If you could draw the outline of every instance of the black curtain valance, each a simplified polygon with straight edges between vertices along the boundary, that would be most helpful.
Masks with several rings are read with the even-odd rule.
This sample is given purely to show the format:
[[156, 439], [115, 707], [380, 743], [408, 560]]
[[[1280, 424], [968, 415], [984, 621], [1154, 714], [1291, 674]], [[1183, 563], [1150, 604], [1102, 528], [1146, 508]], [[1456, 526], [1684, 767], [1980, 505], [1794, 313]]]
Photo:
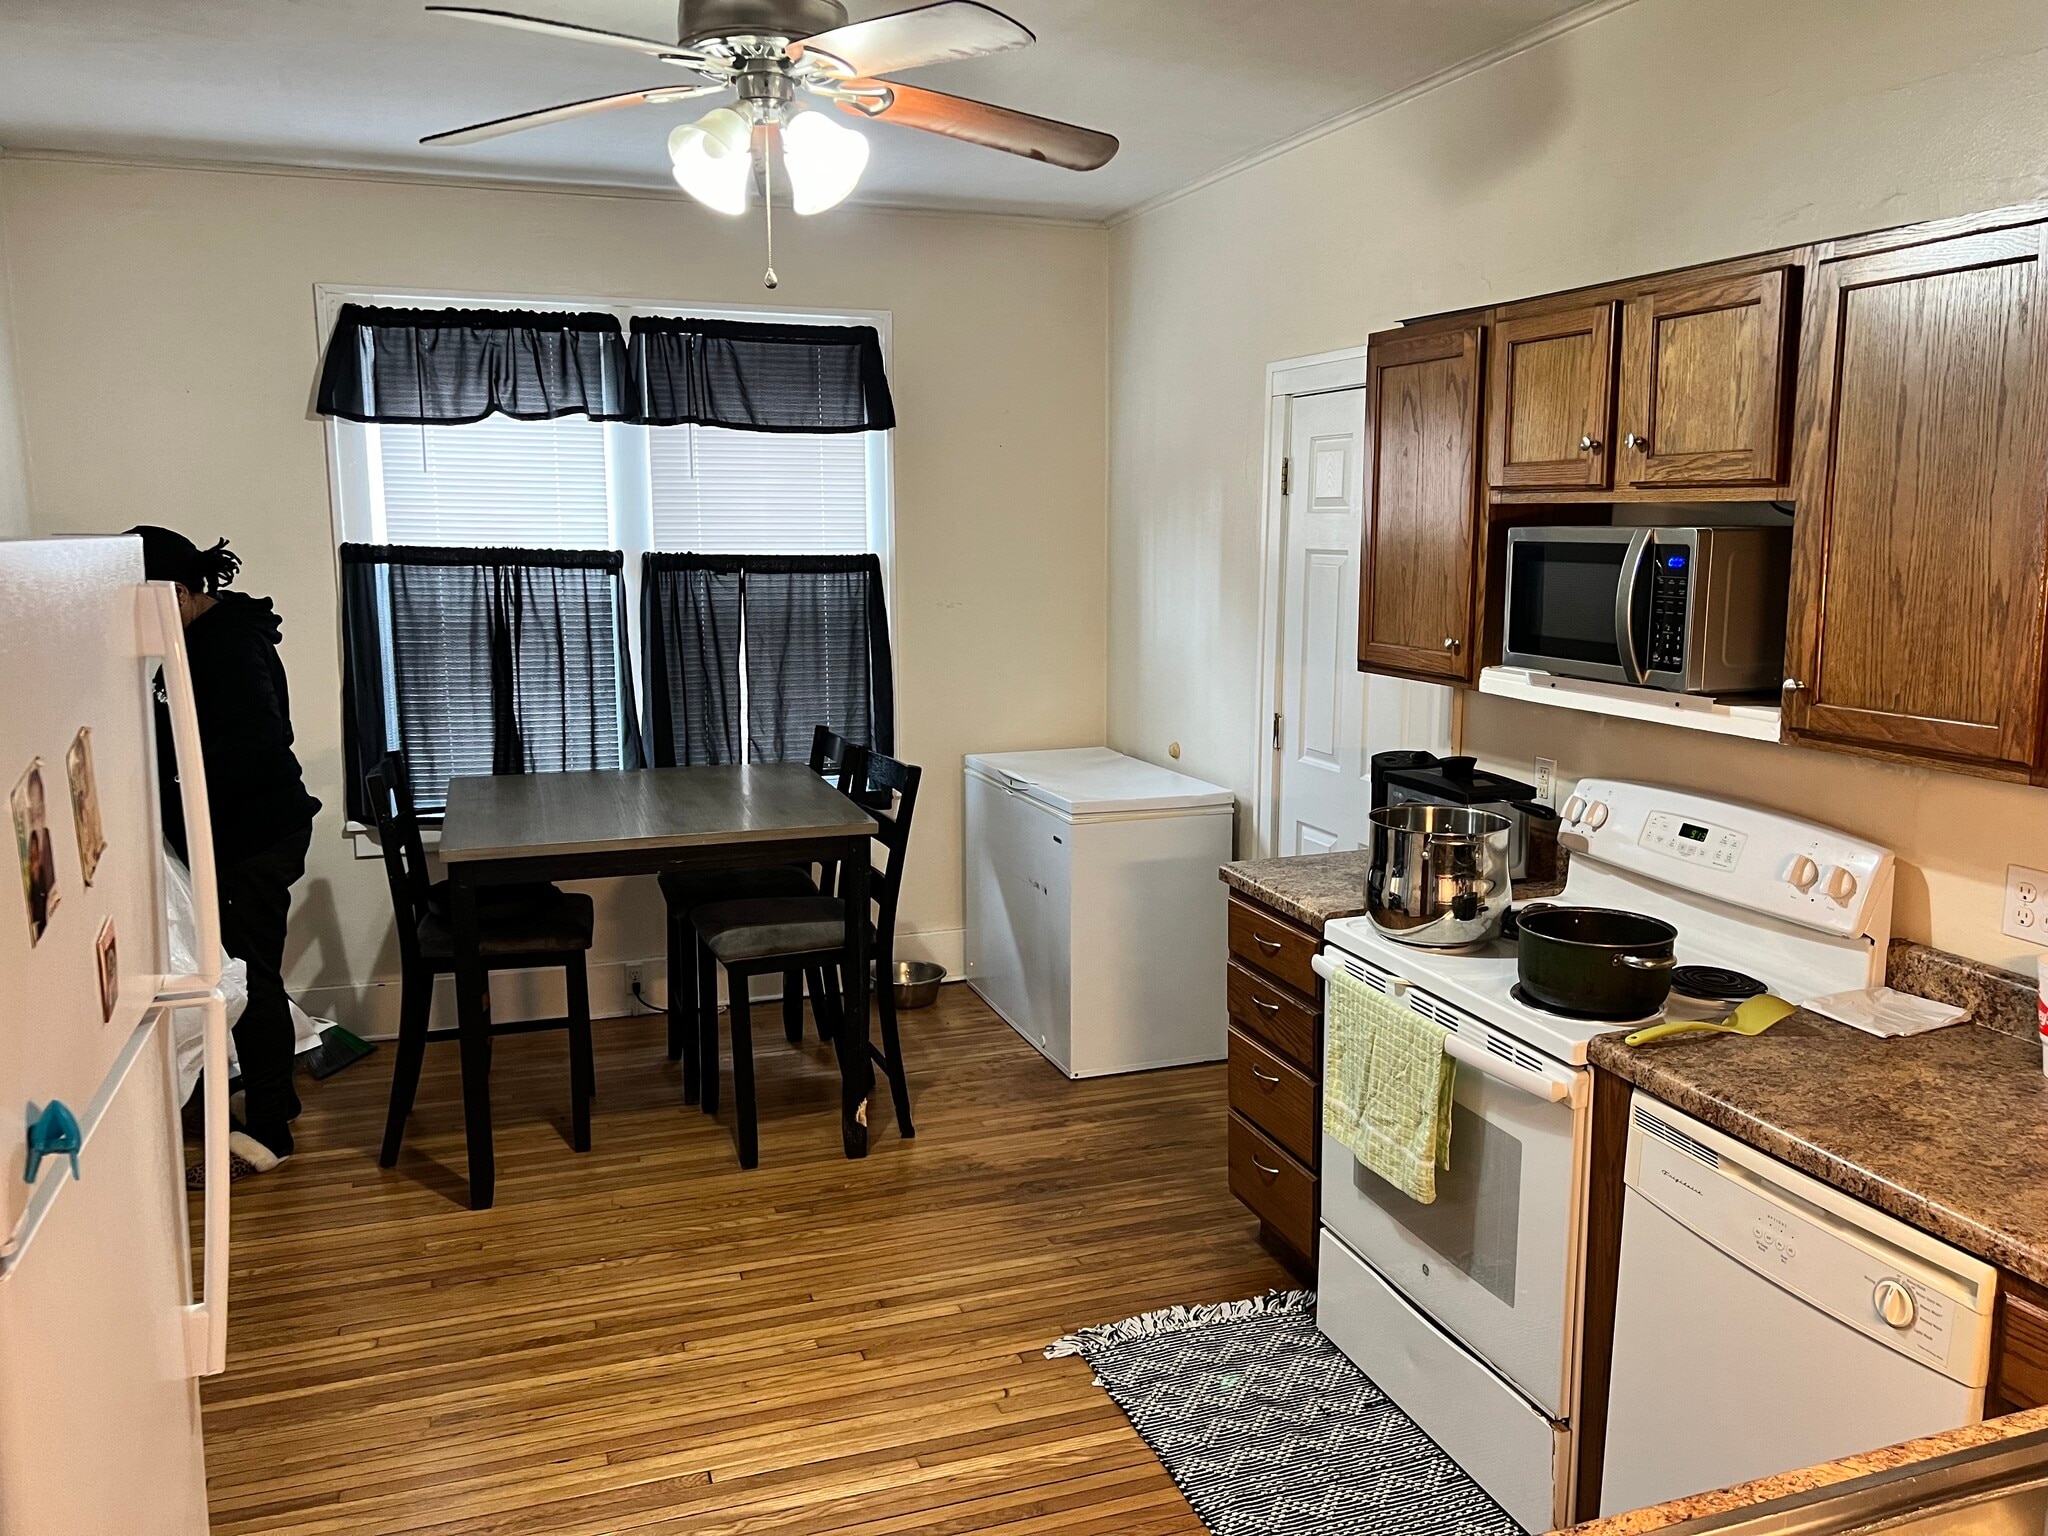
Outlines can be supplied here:
[[[803, 761], [816, 726], [822, 723], [854, 744], [894, 753], [893, 668], [880, 561], [876, 555], [766, 556], [650, 553], [643, 556], [642, 637], [651, 760], [657, 766]], [[744, 723], [740, 683], [742, 666], [746, 675]]]
[[476, 423], [495, 413], [522, 420], [545, 420], [579, 413], [596, 420], [625, 420], [632, 395], [626, 343], [617, 317], [611, 314], [447, 309], [394, 309], [344, 304], [327, 348], [317, 400], [318, 413], [359, 422], [416, 425]]
[[349, 811], [354, 820], [370, 822], [364, 775], [390, 749], [405, 752], [420, 809], [439, 811], [451, 776], [640, 767], [644, 760], [629, 659], [623, 556], [617, 551], [448, 548], [346, 544], [341, 549], [345, 769]]
[[634, 419], [648, 425], [703, 425], [762, 432], [829, 434], [892, 429], [896, 422], [878, 334], [874, 328], [636, 317], [631, 324], [630, 354], [635, 392]]

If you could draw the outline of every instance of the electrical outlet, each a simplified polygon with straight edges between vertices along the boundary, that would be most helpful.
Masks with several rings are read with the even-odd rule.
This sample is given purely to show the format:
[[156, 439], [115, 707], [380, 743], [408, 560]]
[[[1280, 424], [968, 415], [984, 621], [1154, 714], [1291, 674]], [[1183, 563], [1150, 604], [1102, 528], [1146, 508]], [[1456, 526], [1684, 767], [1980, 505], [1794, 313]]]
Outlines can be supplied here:
[[630, 995], [636, 996], [640, 993], [643, 981], [643, 975], [641, 967], [634, 965], [626, 967], [625, 975]]
[[2002, 926], [2005, 935], [2039, 945], [2048, 946], [2048, 872], [2012, 864], [2007, 870]]
[[1554, 809], [1556, 804], [1555, 793], [1556, 772], [1557, 766], [1554, 759], [1539, 757], [1535, 759], [1535, 799], [1542, 804]]

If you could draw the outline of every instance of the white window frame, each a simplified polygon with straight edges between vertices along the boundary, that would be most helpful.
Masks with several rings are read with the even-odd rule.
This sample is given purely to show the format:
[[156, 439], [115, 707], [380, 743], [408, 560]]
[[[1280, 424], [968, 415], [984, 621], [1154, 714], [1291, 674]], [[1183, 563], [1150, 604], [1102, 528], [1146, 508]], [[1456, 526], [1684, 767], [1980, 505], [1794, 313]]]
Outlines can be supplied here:
[[[878, 334], [886, 367], [892, 360], [892, 312], [861, 310], [820, 311], [768, 306], [708, 305], [613, 297], [570, 298], [526, 294], [319, 283], [314, 286], [316, 346], [323, 354], [343, 304], [404, 308], [467, 308], [612, 313], [628, 331], [633, 317], [700, 319], [819, 325], [871, 325]], [[624, 554], [630, 658], [636, 695], [643, 676], [639, 628], [642, 556], [652, 547], [652, 502], [646, 433], [653, 429], [625, 423], [605, 423], [608, 503], [613, 545]], [[327, 417], [325, 432], [337, 588], [341, 543], [384, 543], [380, 512], [381, 488], [372, 470], [371, 441], [377, 427]], [[867, 456], [868, 546], [880, 562], [887, 611], [894, 616], [894, 431], [864, 433]], [[365, 826], [350, 820], [343, 831], [355, 840], [357, 857], [381, 857]]]

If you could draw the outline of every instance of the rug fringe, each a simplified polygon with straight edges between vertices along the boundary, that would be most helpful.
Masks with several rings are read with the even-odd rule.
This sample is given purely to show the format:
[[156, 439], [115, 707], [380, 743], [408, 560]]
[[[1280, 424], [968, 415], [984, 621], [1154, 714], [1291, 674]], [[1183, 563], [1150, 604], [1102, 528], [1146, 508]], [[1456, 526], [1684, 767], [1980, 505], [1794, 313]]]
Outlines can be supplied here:
[[1085, 1328], [1056, 1340], [1044, 1349], [1045, 1359], [1084, 1356], [1090, 1348], [1262, 1316], [1292, 1314], [1313, 1311], [1316, 1293], [1306, 1290], [1272, 1290], [1260, 1297], [1194, 1307], [1176, 1306], [1135, 1316], [1117, 1322]]

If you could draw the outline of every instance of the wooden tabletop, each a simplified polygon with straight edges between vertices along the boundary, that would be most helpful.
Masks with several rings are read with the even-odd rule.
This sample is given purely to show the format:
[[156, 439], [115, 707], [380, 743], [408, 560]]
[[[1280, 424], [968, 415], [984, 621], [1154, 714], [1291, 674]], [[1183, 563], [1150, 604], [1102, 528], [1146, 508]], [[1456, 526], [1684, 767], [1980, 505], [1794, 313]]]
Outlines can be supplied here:
[[576, 855], [624, 849], [655, 850], [756, 842], [850, 837], [873, 833], [874, 820], [802, 763], [463, 777], [450, 779], [439, 850], [447, 864]]

